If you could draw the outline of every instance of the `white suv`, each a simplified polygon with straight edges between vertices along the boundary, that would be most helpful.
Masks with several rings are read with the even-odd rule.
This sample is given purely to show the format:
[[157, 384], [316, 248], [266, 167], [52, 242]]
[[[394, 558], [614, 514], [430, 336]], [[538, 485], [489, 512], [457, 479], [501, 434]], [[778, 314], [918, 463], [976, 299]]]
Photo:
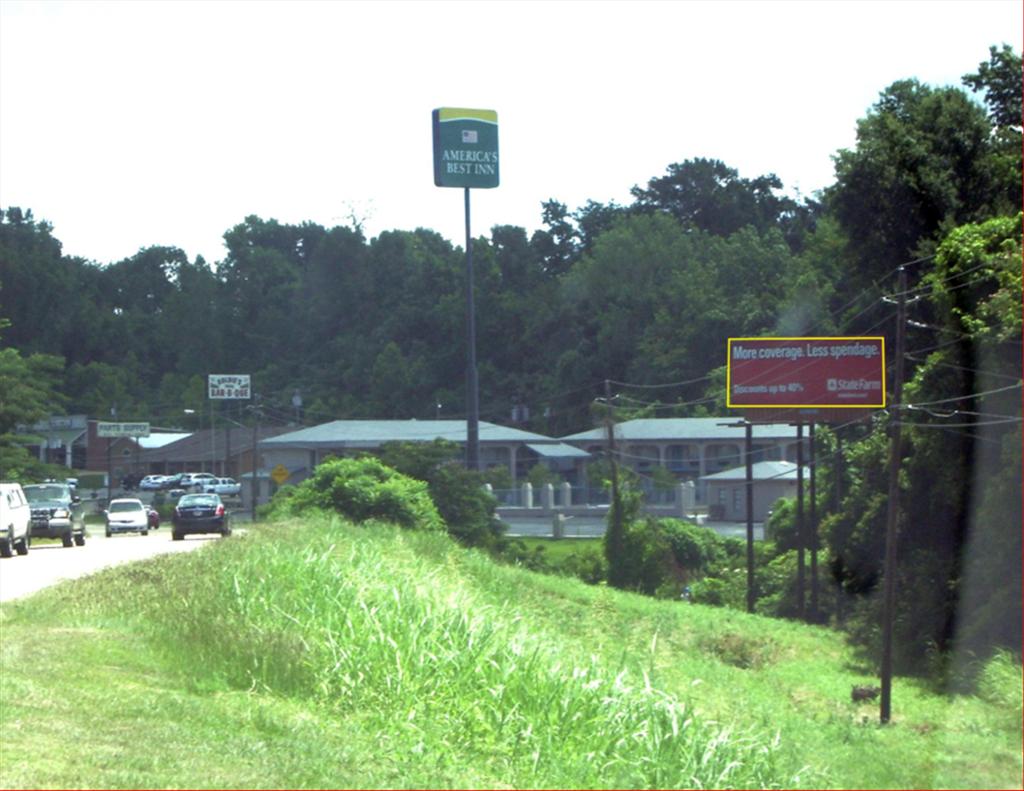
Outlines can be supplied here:
[[10, 558], [15, 550], [20, 555], [27, 554], [29, 547], [29, 528], [31, 520], [31, 509], [20, 484], [14, 483], [0, 483], [0, 557]]
[[206, 484], [211, 484], [216, 482], [216, 476], [208, 472], [201, 472], [197, 473], [187, 473], [183, 474], [178, 488], [188, 491], [194, 491], [201, 492]]

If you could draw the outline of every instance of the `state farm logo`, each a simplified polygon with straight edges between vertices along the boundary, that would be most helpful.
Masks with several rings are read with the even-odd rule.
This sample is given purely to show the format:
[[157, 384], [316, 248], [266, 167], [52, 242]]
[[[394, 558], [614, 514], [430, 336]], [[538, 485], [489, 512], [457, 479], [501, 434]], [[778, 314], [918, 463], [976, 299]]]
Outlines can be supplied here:
[[863, 378], [849, 379], [830, 378], [826, 380], [827, 391], [833, 393], [840, 393], [839, 397], [854, 398], [861, 397], [861, 394], [870, 392], [881, 391], [882, 383], [878, 380], [868, 380]]

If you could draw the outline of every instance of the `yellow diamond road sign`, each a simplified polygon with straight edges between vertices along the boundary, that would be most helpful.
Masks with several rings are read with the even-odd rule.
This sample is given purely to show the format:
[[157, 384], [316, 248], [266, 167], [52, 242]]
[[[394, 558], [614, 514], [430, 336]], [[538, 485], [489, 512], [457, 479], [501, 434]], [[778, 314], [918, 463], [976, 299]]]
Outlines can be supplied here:
[[290, 477], [290, 473], [284, 465], [278, 464], [271, 470], [271, 476], [276, 483], [280, 485]]

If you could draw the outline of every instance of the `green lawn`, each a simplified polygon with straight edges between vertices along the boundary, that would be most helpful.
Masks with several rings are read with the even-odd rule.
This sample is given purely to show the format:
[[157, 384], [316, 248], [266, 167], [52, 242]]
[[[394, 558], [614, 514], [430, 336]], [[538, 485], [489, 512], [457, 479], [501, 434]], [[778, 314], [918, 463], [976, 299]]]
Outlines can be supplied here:
[[584, 551], [595, 550], [601, 553], [603, 544], [603, 539], [599, 537], [595, 538], [584, 537], [578, 538], [567, 538], [559, 540], [554, 540], [550, 538], [530, 537], [517, 538], [531, 551], [538, 547], [542, 549], [545, 559], [554, 564], [558, 564], [570, 555]]
[[1021, 667], [1007, 657], [990, 665], [985, 697], [940, 695], [913, 679], [895, 679], [892, 724], [877, 725], [877, 705], [850, 702], [851, 685], [872, 682], [872, 673], [833, 631], [726, 610], [654, 600], [493, 563], [485, 555], [460, 549], [443, 536], [403, 533], [382, 525], [360, 528], [316, 518], [303, 524], [270, 524], [195, 552], [119, 567], [0, 608], [0, 787], [216, 788], [647, 787], [1021, 788]]

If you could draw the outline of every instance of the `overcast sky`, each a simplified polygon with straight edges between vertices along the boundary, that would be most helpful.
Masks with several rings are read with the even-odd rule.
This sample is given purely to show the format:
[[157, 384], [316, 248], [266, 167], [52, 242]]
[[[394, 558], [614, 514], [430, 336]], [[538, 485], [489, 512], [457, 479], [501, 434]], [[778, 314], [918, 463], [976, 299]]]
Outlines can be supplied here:
[[1019, 0], [672, 2], [496, 2], [299, 2], [94, 2], [0, 1], [0, 207], [19, 206], [52, 223], [66, 253], [109, 264], [151, 245], [172, 245], [213, 262], [224, 258], [222, 234], [250, 214], [290, 223], [346, 224], [356, 215], [371, 238], [384, 230], [428, 227], [459, 245], [464, 243], [463, 191], [432, 186], [431, 110], [440, 106], [490, 109], [498, 112], [501, 186], [472, 192], [472, 232], [484, 235], [496, 223], [541, 228], [541, 202], [552, 197], [575, 209], [588, 200], [630, 202], [629, 189], [663, 173], [669, 164], [699, 157], [719, 158], [748, 178], [774, 171], [789, 190], [811, 195], [833, 181], [832, 154], [855, 143], [855, 125], [888, 84], [911, 76], [933, 85], [954, 85], [988, 58], [988, 46], [1008, 43], [1021, 52], [1024, 6]]

